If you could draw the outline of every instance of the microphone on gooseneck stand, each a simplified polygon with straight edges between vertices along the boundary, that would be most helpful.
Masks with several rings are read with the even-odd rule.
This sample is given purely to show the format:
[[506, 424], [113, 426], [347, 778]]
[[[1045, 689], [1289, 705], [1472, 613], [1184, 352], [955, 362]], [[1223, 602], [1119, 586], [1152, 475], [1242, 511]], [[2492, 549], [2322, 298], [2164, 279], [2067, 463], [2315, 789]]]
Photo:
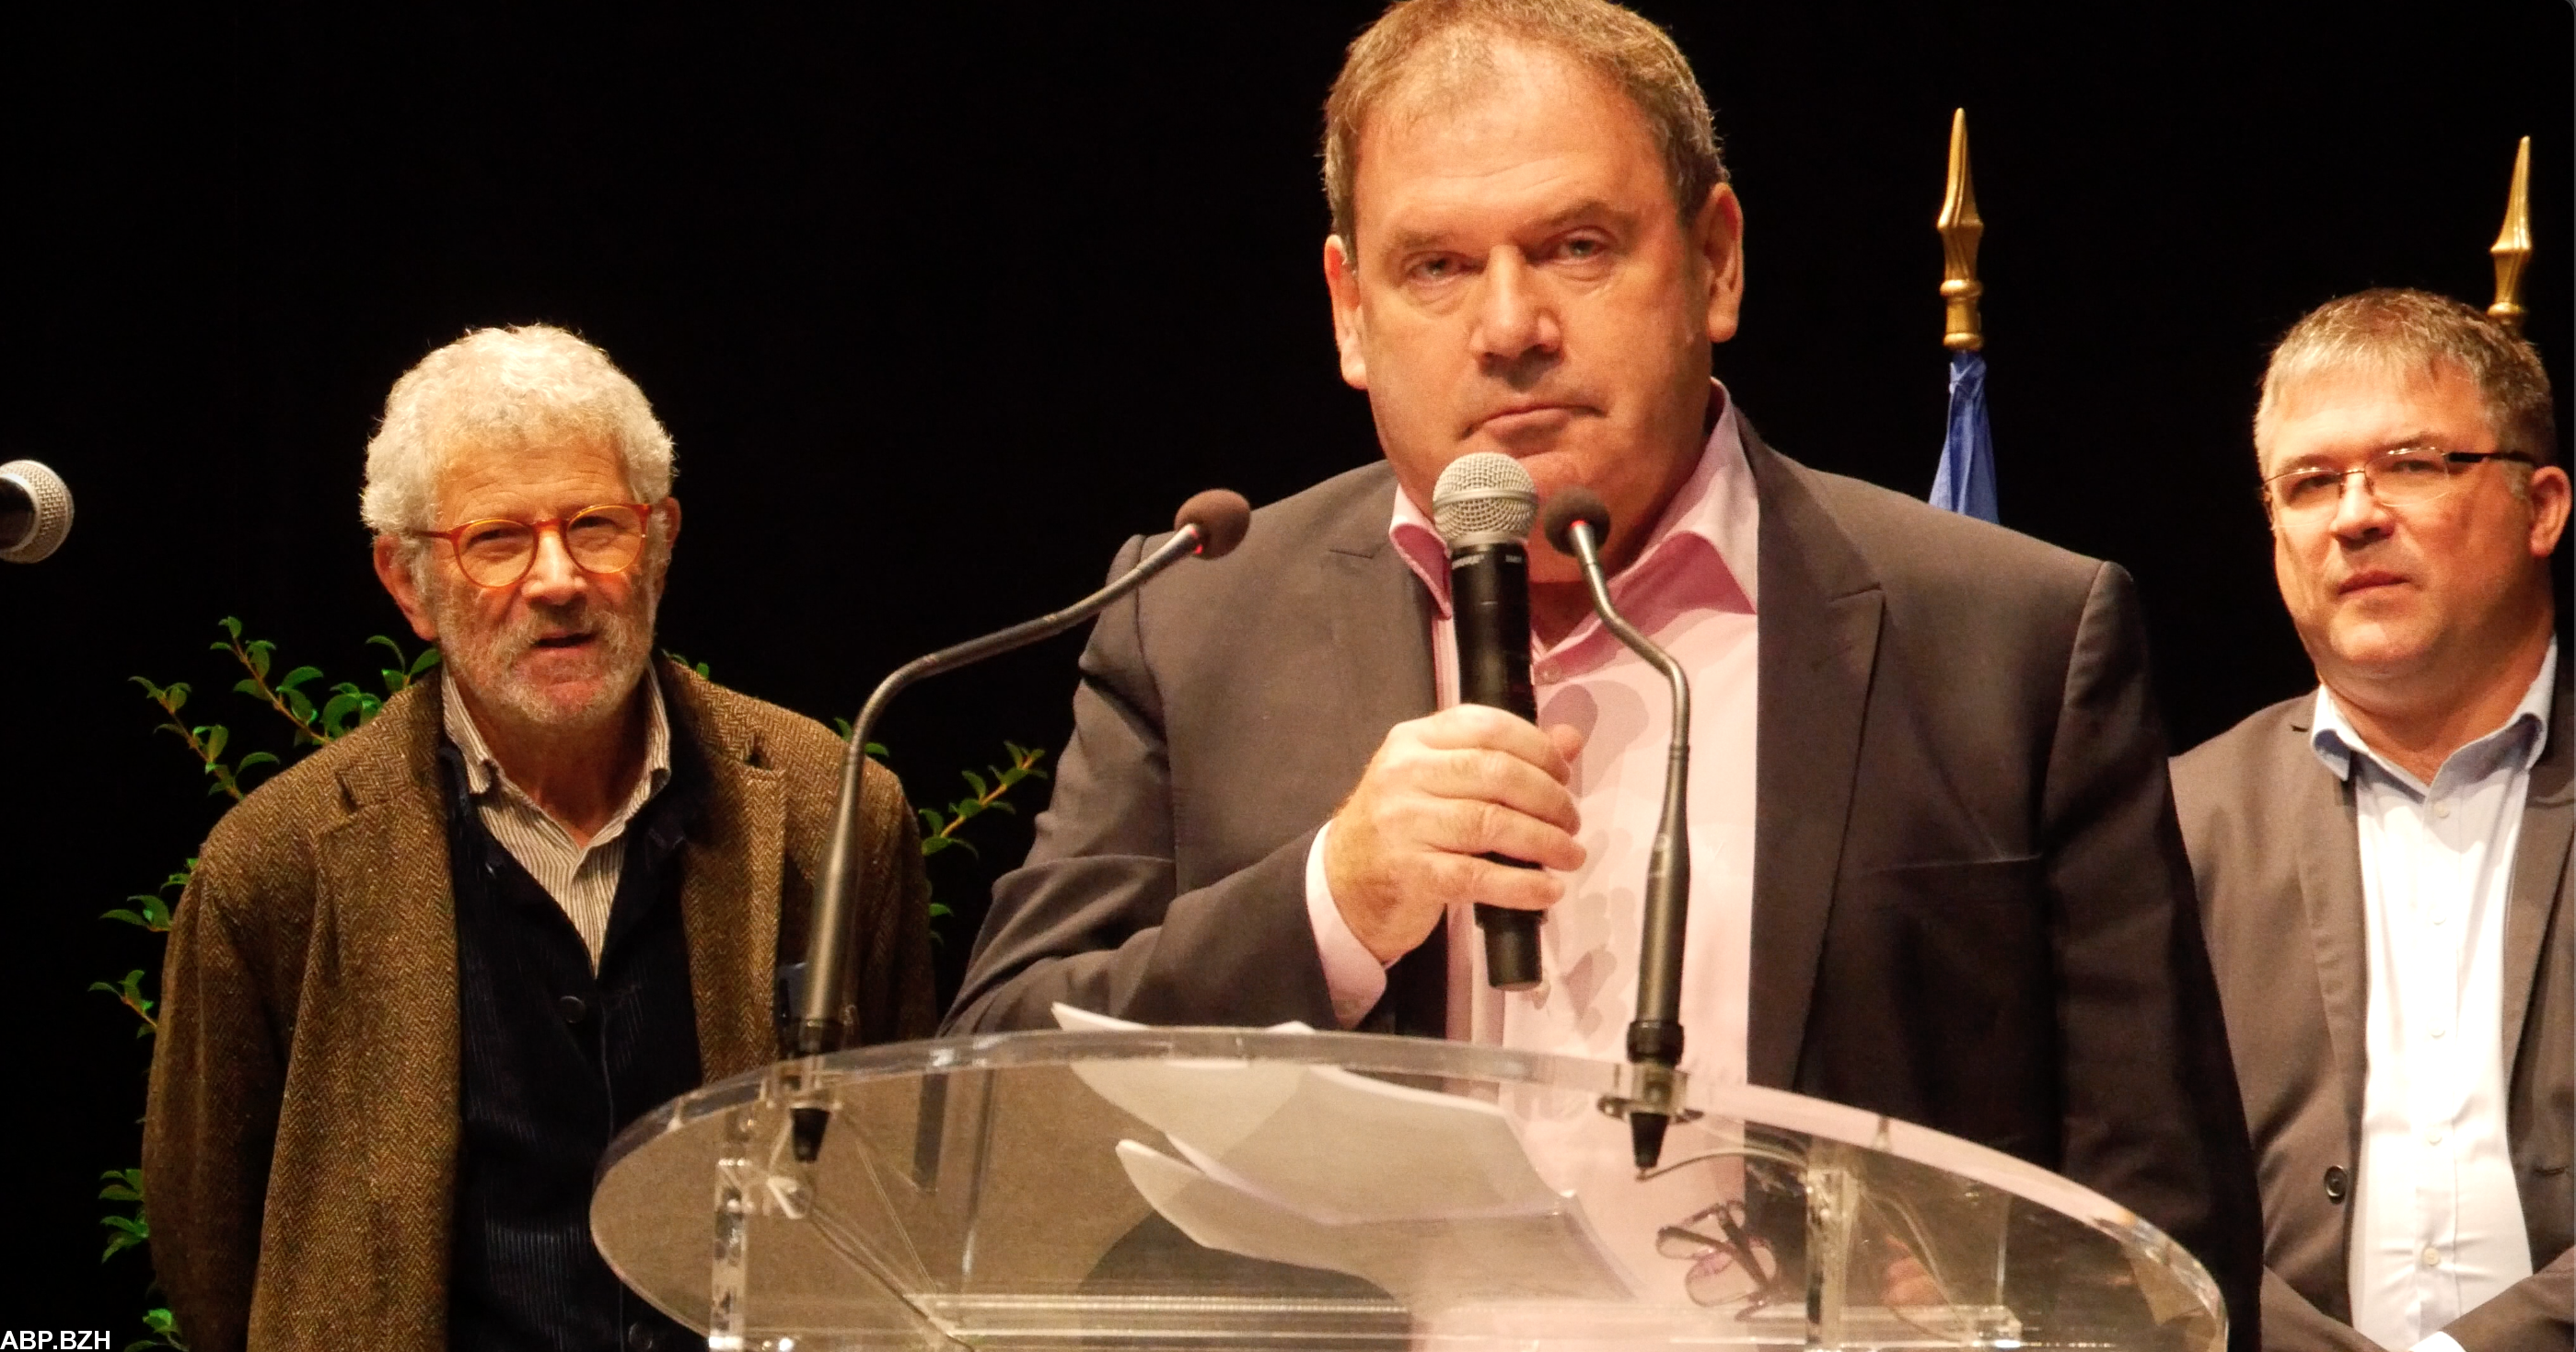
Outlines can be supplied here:
[[1686, 804], [1690, 699], [1688, 678], [1679, 663], [1621, 616], [1611, 601], [1598, 551], [1610, 532], [1609, 512], [1596, 494], [1578, 486], [1559, 492], [1547, 505], [1543, 529], [1549, 544], [1579, 561], [1597, 616], [1622, 643], [1663, 674], [1672, 691], [1672, 724], [1661, 813], [1651, 850], [1644, 896], [1635, 1019], [1627, 1031], [1628, 1058], [1639, 1067], [1640, 1098], [1628, 1111], [1635, 1161], [1641, 1173], [1657, 1164], [1667, 1126], [1679, 1108], [1675, 1076], [1685, 1043], [1679, 1008], [1690, 880]]
[[[848, 1011], [834, 1006], [852, 940], [853, 898], [862, 864], [861, 846], [863, 777], [869, 735], [892, 697], [913, 682], [1028, 645], [1071, 629], [1187, 556], [1217, 559], [1239, 545], [1249, 527], [1250, 509], [1244, 497], [1228, 490], [1210, 489], [1187, 500], [1175, 516], [1175, 533], [1120, 577], [1069, 607], [916, 659], [885, 678], [866, 701], [849, 735], [829, 851], [811, 909], [807, 959], [789, 1038], [791, 1056], [802, 1061], [836, 1050], [848, 1033]], [[800, 1069], [791, 1113], [796, 1156], [807, 1164], [817, 1158], [830, 1111], [817, 1097], [809, 1068]]]
[[[1474, 452], [1451, 463], [1437, 479], [1431, 504], [1435, 524], [1448, 549], [1460, 701], [1499, 708], [1534, 722], [1536, 713], [1530, 670], [1526, 539], [1538, 507], [1534, 480], [1514, 458], [1497, 452]], [[1540, 981], [1539, 913], [1478, 903], [1473, 913], [1484, 938], [1488, 985], [1501, 990], [1531, 989]], [[1489, 853], [1488, 860], [1517, 867], [1537, 867], [1527, 862]]]
[[73, 502], [68, 488], [58, 474], [40, 462], [22, 459], [0, 464], [0, 562], [35, 563], [51, 555], [66, 538], [73, 520]]

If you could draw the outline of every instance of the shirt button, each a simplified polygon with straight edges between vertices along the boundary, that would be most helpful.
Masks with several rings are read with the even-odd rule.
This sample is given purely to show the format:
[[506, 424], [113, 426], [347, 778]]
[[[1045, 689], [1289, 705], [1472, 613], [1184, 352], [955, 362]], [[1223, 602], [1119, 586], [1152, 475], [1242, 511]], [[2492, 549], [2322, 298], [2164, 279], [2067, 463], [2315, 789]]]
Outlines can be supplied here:
[[2448, 908], [2439, 904], [2435, 904], [2428, 908], [2427, 915], [2428, 922], [2437, 927], [2445, 924], [2448, 917]]
[[2447, 819], [2451, 810], [2449, 803], [2444, 800], [2437, 800], [2432, 806], [2433, 815], [2438, 819]]
[[2440, 1251], [2435, 1247], [2427, 1246], [2418, 1257], [2422, 1266], [2428, 1269], [2438, 1268], [2441, 1264], [2442, 1258]]
[[567, 994], [560, 997], [556, 1003], [558, 1013], [567, 1024], [578, 1024], [583, 1021], [588, 1011], [587, 1003], [579, 996]]
[[2445, 1138], [2445, 1130], [2439, 1126], [2433, 1126], [2425, 1129], [2423, 1133], [2423, 1138], [2426, 1144], [2432, 1146], [2439, 1146]]
[[2429, 1036], [2434, 1039], [2441, 1039], [2445, 1037], [2448, 1031], [2447, 1027], [2437, 1024], [2429, 1029]]
[[2349, 1175], [2343, 1166], [2330, 1166], [2324, 1171], [2323, 1180], [2324, 1191], [2330, 1202], [2340, 1204], [2348, 1195]]

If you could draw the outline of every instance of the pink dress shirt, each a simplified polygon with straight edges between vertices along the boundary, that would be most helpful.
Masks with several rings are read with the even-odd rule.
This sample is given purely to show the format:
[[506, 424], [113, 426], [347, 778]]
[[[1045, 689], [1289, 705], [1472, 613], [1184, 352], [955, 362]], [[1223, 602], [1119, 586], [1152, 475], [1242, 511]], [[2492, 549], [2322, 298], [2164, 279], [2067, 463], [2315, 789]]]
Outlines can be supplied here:
[[[1689, 1035], [1682, 1067], [1693, 1076], [1738, 1084], [1745, 1079], [1755, 802], [1758, 502], [1733, 409], [1720, 385], [1719, 411], [1699, 463], [1631, 564], [1609, 582], [1621, 612], [1679, 661], [1694, 683], [1689, 820], [1692, 874], [1682, 1014]], [[1644, 874], [1660, 805], [1671, 711], [1666, 683], [1591, 616], [1551, 647], [1534, 644], [1532, 673], [1541, 725], [1570, 724], [1588, 735], [1572, 769], [1587, 863], [1566, 878], [1567, 893], [1542, 924], [1543, 982], [1531, 991], [1505, 993], [1485, 986], [1481, 938], [1465, 896], [1449, 908], [1449, 1036], [1519, 1049], [1620, 1062], [1634, 1007]], [[1331, 895], [1322, 864], [1326, 833], [1319, 833], [1306, 863], [1309, 912], [1338, 1018], [1350, 1027], [1376, 1003], [1386, 987], [1385, 969], [1350, 931]], [[1389, 536], [1435, 600], [1431, 640], [1440, 707], [1457, 702], [1446, 547], [1424, 513], [1398, 490]]]

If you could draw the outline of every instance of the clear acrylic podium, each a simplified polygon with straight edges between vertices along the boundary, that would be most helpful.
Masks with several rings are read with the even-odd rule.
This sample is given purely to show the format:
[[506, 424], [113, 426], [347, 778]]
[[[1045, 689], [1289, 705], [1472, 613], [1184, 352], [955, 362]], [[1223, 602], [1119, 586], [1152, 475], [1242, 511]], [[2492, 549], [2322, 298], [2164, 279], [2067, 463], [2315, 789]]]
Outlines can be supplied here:
[[[707, 1087], [653, 1112], [619, 1137], [604, 1160], [591, 1216], [597, 1245], [627, 1284], [724, 1351], [844, 1348], [1449, 1349], [2092, 1347], [2222, 1352], [2226, 1321], [2215, 1288], [2194, 1257], [2119, 1206], [2047, 1171], [1917, 1126], [1779, 1091], [1693, 1083], [1652, 1176], [1635, 1171], [1626, 1124], [1604, 1110], [1630, 1093], [1629, 1067], [1450, 1043], [1341, 1033], [1161, 1028], [1012, 1034], [898, 1044], [783, 1065]], [[819, 1159], [802, 1167], [789, 1141], [791, 1105], [832, 1107]]]

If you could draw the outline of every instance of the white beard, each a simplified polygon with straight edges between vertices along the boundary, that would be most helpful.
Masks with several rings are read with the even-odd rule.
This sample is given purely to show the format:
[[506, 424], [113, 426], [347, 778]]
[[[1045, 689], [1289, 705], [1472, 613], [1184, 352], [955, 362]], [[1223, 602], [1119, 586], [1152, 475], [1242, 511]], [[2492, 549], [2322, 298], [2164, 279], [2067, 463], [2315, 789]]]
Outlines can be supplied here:
[[[626, 611], [612, 611], [587, 598], [568, 606], [529, 606], [498, 632], [481, 632], [471, 606], [460, 602], [459, 590], [472, 585], [441, 578], [431, 583], [429, 599], [444, 662], [457, 682], [494, 714], [532, 729], [562, 733], [594, 730], [617, 716], [643, 676], [650, 659], [658, 596], [648, 565], [637, 568]], [[587, 630], [597, 637], [589, 668], [594, 680], [568, 684], [538, 683], [519, 675], [518, 661], [535, 647], [536, 636], [547, 628]]]

